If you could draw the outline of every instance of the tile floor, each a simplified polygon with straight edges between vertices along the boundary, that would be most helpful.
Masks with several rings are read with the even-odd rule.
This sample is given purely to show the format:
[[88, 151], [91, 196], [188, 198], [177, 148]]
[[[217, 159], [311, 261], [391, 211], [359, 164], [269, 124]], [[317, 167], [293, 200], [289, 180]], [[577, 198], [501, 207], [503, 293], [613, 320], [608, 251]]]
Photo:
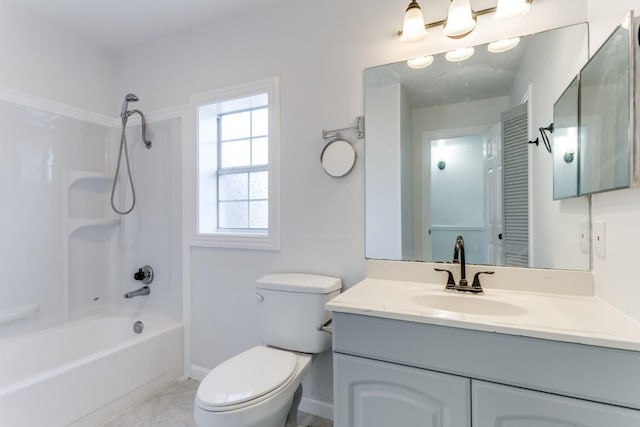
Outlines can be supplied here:
[[[103, 427], [195, 427], [192, 416], [194, 399], [199, 382], [191, 379], [184, 379], [142, 402], [103, 425]], [[332, 421], [299, 412], [298, 423], [305, 427], [333, 427]]]

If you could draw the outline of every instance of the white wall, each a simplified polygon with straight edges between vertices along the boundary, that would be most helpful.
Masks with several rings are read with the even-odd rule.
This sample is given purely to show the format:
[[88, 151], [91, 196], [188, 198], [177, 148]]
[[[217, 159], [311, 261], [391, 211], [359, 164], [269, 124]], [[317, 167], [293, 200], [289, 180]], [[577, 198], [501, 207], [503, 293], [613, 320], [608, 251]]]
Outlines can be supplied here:
[[[351, 286], [364, 276], [364, 207], [363, 145], [356, 141], [358, 160], [354, 172], [342, 179], [332, 179], [322, 172], [318, 159], [322, 147], [321, 130], [346, 126], [363, 112], [362, 70], [367, 67], [468, 44], [478, 44], [507, 36], [584, 21], [587, 17], [584, 1], [537, 2], [527, 20], [499, 28], [482, 16], [475, 34], [462, 41], [447, 40], [434, 32], [429, 42], [406, 46], [399, 44], [394, 34], [400, 25], [406, 2], [398, 0], [373, 2], [331, 0], [313, 3], [286, 0], [270, 8], [257, 8], [253, 13], [227, 17], [223, 20], [129, 50], [118, 58], [119, 92], [134, 90], [152, 110], [187, 104], [190, 94], [279, 75], [281, 80], [281, 152], [282, 236], [280, 252], [261, 252], [198, 248], [190, 251], [189, 271], [193, 305], [190, 320], [194, 328], [189, 349], [194, 364], [208, 369], [235, 353], [258, 343], [256, 309], [252, 295], [256, 277], [276, 271], [304, 271], [336, 275], [343, 278], [346, 286]], [[306, 396], [325, 402], [331, 402], [330, 358], [326, 354], [311, 372], [306, 383]]]
[[[592, 199], [593, 221], [605, 221], [606, 235], [606, 257], [593, 255], [593, 267], [596, 293], [601, 297], [635, 318], [640, 319], [640, 282], [633, 266], [637, 263], [639, 252], [636, 245], [640, 238], [640, 227], [637, 226], [640, 209], [640, 187], [594, 195]], [[622, 20], [628, 11], [634, 9], [640, 12], [640, 0], [619, 0], [612, 2], [601, 0], [587, 0], [590, 28], [591, 53], [595, 51]]]
[[[398, 82], [388, 85], [368, 89], [365, 108], [368, 116], [367, 126], [370, 135], [367, 139], [367, 146], [376, 148], [367, 150], [366, 175], [370, 186], [365, 189], [365, 210], [371, 213], [368, 218], [370, 226], [366, 229], [367, 257], [379, 259], [402, 259], [404, 244], [403, 200], [403, 160], [405, 159], [402, 142], [402, 88]], [[377, 191], [370, 191], [373, 186]]]
[[3, 65], [0, 69], [0, 88], [6, 88], [93, 111], [115, 116], [119, 107], [116, 102], [120, 95], [115, 93], [115, 57], [94, 44], [73, 36], [41, 20], [14, 10], [0, 1], [0, 49]]
[[[182, 284], [181, 243], [181, 149], [180, 145], [182, 130], [180, 117], [155, 121], [151, 115], [151, 120], [147, 125], [147, 137], [152, 143], [151, 149], [147, 149], [141, 139], [141, 128], [132, 121], [127, 127], [127, 133], [130, 159], [136, 194], [136, 205], [133, 211], [128, 215], [121, 217], [120, 252], [119, 262], [120, 272], [119, 281], [114, 285], [118, 290], [118, 305], [127, 311], [161, 313], [177, 319], [181, 318]], [[125, 299], [121, 297], [123, 293], [142, 287], [142, 283], [133, 279], [133, 274], [141, 267], [148, 264], [154, 269], [154, 281], [150, 284], [151, 294], [147, 297]], [[125, 188], [129, 196], [127, 177], [124, 173], [125, 166], [123, 162], [121, 172], [121, 190]], [[114, 156], [119, 143], [120, 132], [116, 132], [117, 136], [112, 143], [112, 152]], [[109, 158], [109, 170], [114, 170], [117, 157]], [[118, 205], [121, 209], [128, 206], [128, 202]]]

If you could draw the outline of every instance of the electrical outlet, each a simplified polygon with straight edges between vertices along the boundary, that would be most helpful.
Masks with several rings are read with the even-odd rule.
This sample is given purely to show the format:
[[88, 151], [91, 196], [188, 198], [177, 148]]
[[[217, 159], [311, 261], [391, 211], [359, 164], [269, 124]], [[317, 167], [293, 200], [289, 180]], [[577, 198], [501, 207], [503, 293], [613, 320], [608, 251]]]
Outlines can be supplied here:
[[593, 221], [593, 238], [594, 248], [596, 255], [602, 258], [606, 258], [606, 244], [605, 225], [604, 221]]
[[589, 225], [588, 221], [579, 221], [579, 241], [580, 249], [582, 253], [589, 253], [590, 247], [590, 240]]

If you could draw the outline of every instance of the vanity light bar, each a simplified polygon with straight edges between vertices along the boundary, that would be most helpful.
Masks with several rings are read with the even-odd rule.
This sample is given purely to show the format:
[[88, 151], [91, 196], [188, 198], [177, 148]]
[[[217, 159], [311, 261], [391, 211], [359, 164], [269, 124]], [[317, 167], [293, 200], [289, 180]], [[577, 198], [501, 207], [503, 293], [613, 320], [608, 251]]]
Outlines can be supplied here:
[[[403, 37], [403, 30], [398, 30], [397, 35], [402, 41], [411, 42], [420, 40], [426, 36], [426, 30], [437, 27], [442, 27], [446, 26], [449, 16], [445, 19], [424, 24], [424, 30], [418, 34], [416, 28], [411, 29], [413, 33], [408, 37]], [[422, 13], [420, 7], [416, 1], [412, 0], [406, 12], [412, 15], [408, 18], [413, 24], [423, 22]], [[471, 8], [472, 19], [477, 21], [477, 17], [489, 14], [494, 14], [499, 10], [504, 10], [504, 6], [500, 7], [504, 0], [499, 0], [496, 6], [475, 11]], [[520, 17], [527, 13], [529, 8], [525, 7], [521, 9], [513, 9], [519, 13], [513, 14], [507, 12], [494, 15], [495, 20], [503, 21]], [[475, 27], [463, 34], [457, 34], [447, 35], [451, 38], [462, 38], [469, 34]], [[535, 0], [521, 0], [523, 4], [530, 5]], [[405, 22], [408, 20], [405, 15]]]

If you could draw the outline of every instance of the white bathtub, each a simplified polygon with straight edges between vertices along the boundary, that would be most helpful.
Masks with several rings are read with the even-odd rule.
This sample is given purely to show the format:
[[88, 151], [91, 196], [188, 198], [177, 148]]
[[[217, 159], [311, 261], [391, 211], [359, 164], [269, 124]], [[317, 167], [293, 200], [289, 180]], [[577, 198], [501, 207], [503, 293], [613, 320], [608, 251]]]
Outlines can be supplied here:
[[[0, 426], [22, 427], [99, 426], [116, 413], [175, 381], [182, 373], [182, 324], [169, 320], [136, 318], [108, 313], [104, 313], [42, 331], [0, 341]], [[139, 319], [145, 324], [142, 334], [133, 333], [133, 323]]]

